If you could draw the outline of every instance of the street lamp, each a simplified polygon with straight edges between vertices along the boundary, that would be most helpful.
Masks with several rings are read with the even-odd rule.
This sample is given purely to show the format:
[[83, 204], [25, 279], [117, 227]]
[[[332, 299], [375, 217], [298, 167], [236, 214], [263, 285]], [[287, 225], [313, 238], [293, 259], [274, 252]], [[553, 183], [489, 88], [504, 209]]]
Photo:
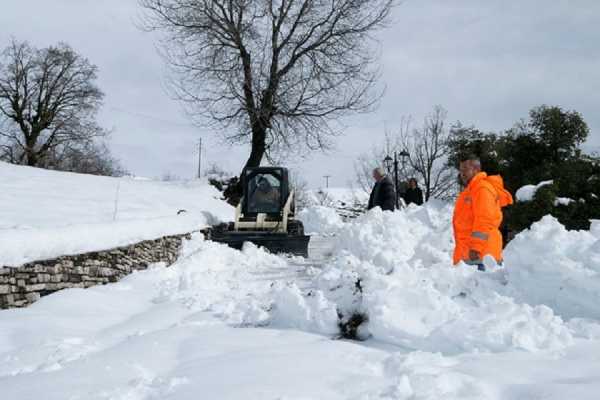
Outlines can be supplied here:
[[407, 163], [410, 156], [408, 152], [404, 148], [400, 153], [394, 152], [394, 159], [389, 155], [386, 156], [383, 161], [388, 173], [391, 173], [392, 165], [394, 169], [394, 178], [395, 198], [396, 208], [399, 209], [399, 194], [398, 167], [398, 156], [400, 156], [402, 167], [403, 176], [405, 173], [406, 162]]
[[385, 166], [388, 173], [391, 173], [391, 171], [393, 159], [389, 156], [389, 155], [385, 157], [383, 161]]
[[[404, 176], [405, 174], [405, 167], [410, 155], [409, 154], [406, 150], [402, 150], [399, 154], [401, 158], [402, 166], [402, 170]], [[406, 176], [403, 177], [406, 178]]]
[[394, 171], [394, 183], [395, 201], [395, 205], [397, 210], [399, 208], [399, 204], [398, 181], [398, 163], [397, 154], [395, 151], [393, 160], [388, 154], [383, 160], [386, 167], [388, 173], [391, 173], [392, 165], [393, 163]]

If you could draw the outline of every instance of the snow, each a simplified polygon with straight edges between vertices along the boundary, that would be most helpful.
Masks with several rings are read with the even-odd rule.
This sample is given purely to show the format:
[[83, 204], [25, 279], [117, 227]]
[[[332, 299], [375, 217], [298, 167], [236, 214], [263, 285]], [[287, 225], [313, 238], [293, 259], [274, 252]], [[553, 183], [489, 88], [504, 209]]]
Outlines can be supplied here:
[[322, 205], [322, 203], [329, 203], [329, 205], [336, 205], [341, 203], [350, 204], [357, 202], [367, 204], [369, 196], [365, 191], [346, 188], [334, 187], [336, 188], [323, 188], [316, 190], [310, 190], [306, 192], [312, 205]]
[[[0, 311], [0, 382], [3, 398], [86, 399], [421, 399], [596, 399], [600, 386], [598, 378], [600, 343], [600, 223], [593, 220], [591, 231], [569, 231], [549, 215], [518, 235], [505, 249], [503, 266], [492, 265], [485, 273], [467, 265], [452, 266], [451, 204], [435, 201], [391, 213], [375, 209], [345, 222], [324, 206], [311, 206], [300, 213], [308, 230], [319, 234], [312, 237], [311, 259], [273, 255], [248, 243], [241, 252], [203, 239], [198, 233], [185, 243], [180, 259], [168, 269], [158, 264], [116, 283], [87, 289], [64, 290], [43, 298], [28, 308]], [[362, 341], [341, 340], [339, 325], [357, 314], [367, 319], [356, 332]], [[199, 187], [177, 187], [182, 200], [199, 191]], [[210, 204], [211, 192], [196, 196], [196, 204]], [[147, 181], [157, 193], [169, 187]]]
[[571, 203], [575, 201], [575, 200], [568, 198], [561, 197], [557, 197], [554, 202], [554, 206], [563, 205], [567, 206]]
[[518, 189], [515, 194], [517, 201], [527, 202], [533, 200], [534, 197], [538, 189], [544, 186], [553, 184], [552, 179], [547, 181], [543, 181], [536, 185], [526, 185]]
[[[231, 220], [234, 214], [233, 208], [219, 200], [219, 192], [204, 182], [160, 182], [144, 179], [102, 177], [53, 171], [13, 165], [0, 162], [0, 265], [15, 266], [33, 260], [107, 249], [168, 235], [190, 232], [221, 220]], [[177, 215], [178, 211], [183, 209], [187, 212]]]
[[312, 234], [319, 233], [323, 235], [333, 235], [339, 231], [344, 225], [342, 219], [335, 209], [328, 207], [315, 205], [311, 207], [305, 208], [298, 212], [297, 218], [302, 221], [307, 234]]

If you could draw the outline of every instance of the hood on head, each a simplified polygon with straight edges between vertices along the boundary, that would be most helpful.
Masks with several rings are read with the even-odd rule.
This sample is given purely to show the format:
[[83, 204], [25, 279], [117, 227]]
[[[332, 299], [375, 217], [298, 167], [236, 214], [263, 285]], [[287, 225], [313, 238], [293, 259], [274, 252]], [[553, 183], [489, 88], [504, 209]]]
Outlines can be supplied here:
[[498, 194], [500, 206], [503, 207], [513, 204], [513, 198], [511, 194], [504, 187], [503, 180], [500, 175], [491, 175], [493, 176], [488, 176], [484, 179], [492, 185]]

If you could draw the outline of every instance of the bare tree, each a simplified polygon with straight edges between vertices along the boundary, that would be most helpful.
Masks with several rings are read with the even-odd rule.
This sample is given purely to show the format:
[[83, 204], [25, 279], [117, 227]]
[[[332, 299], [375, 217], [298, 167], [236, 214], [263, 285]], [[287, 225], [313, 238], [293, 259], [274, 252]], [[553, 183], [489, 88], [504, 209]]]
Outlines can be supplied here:
[[397, 130], [393, 131], [386, 130], [384, 143], [372, 148], [371, 153], [361, 155], [355, 164], [356, 178], [358, 184], [363, 190], [370, 192], [373, 184], [371, 174], [374, 167], [381, 166], [384, 158], [389, 155], [393, 157], [394, 151], [398, 153], [405, 149], [409, 154], [408, 163], [401, 172], [404, 178], [415, 177], [424, 189], [425, 200], [432, 198], [449, 198], [456, 189], [456, 172], [447, 166], [447, 159], [450, 153], [448, 144], [449, 132], [445, 125], [447, 113], [441, 106], [435, 106], [432, 112], [424, 120], [423, 127], [419, 129], [411, 129], [411, 118], [403, 117]]
[[450, 152], [448, 144], [449, 132], [445, 124], [447, 113], [445, 109], [438, 105], [434, 107], [433, 111], [425, 119], [422, 129], [413, 131], [411, 135], [407, 140], [410, 158], [410, 165], [424, 185], [424, 194], [426, 201], [432, 197], [437, 198], [446, 198], [450, 196], [456, 185], [456, 173], [452, 169], [448, 167], [446, 162]]
[[294, 193], [295, 199], [295, 203], [297, 210], [301, 210], [305, 208], [309, 205], [310, 196], [308, 188], [308, 182], [302, 178], [299, 171], [295, 169], [291, 169], [289, 172], [290, 176], [290, 186]]
[[53, 147], [48, 153], [38, 164], [39, 167], [63, 171], [68, 171], [95, 175], [112, 176], [120, 177], [128, 174], [127, 170], [123, 167], [118, 159], [113, 156], [106, 142], [102, 141], [87, 141], [83, 143], [65, 143], [64, 145]]
[[[369, 194], [373, 187], [374, 183], [372, 175], [373, 170], [378, 167], [384, 167], [384, 159], [388, 156], [394, 157], [394, 153], [399, 153], [410, 148], [408, 140], [410, 134], [409, 130], [412, 121], [410, 117], [402, 117], [399, 125], [396, 130], [390, 130], [386, 125], [384, 139], [383, 143], [377, 143], [371, 148], [369, 152], [360, 155], [354, 165], [356, 182], [359, 189]], [[413, 170], [409, 162], [404, 169], [399, 172], [406, 177], [413, 174]], [[399, 181], [404, 177], [399, 176]], [[388, 171], [391, 175], [394, 171]]]
[[77, 145], [90, 146], [95, 137], [105, 136], [106, 132], [95, 123], [95, 116], [100, 105], [103, 94], [95, 84], [97, 68], [65, 44], [37, 50], [24, 42], [20, 43], [13, 40], [9, 46], [2, 52], [0, 60], [0, 158], [10, 162], [35, 166], [41, 165], [48, 156], [62, 146], [73, 148]]
[[174, 72], [171, 87], [175, 96], [198, 121], [219, 126], [232, 143], [251, 143], [251, 151], [245, 167], [259, 166], [262, 159], [282, 150], [326, 149], [331, 135], [338, 133], [336, 122], [345, 114], [371, 110], [382, 94], [375, 86], [379, 73], [376, 63], [379, 55], [372, 35], [387, 22], [394, 0], [138, 0], [147, 13], [143, 25], [147, 30], [159, 30], [167, 33], [160, 49]]

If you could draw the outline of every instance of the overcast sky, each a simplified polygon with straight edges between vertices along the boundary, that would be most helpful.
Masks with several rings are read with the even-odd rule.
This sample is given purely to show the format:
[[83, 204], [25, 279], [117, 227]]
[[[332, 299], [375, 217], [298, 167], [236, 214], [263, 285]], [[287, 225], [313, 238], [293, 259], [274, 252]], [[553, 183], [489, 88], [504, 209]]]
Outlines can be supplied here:
[[[323, 175], [331, 175], [330, 186], [348, 186], [354, 179], [354, 160], [384, 137], [384, 125], [391, 129], [399, 124], [402, 116], [410, 116], [418, 123], [437, 103], [447, 109], [449, 123], [457, 120], [486, 131], [503, 131], [528, 114], [529, 109], [541, 104], [556, 105], [581, 112], [592, 131], [585, 149], [600, 151], [600, 0], [406, 0], [394, 10], [392, 27], [381, 33], [383, 82], [388, 88], [377, 112], [345, 119], [346, 133], [337, 140], [337, 148], [330, 152], [288, 162], [314, 187], [324, 186]], [[203, 167], [214, 162], [235, 173], [242, 167], [248, 154], [248, 148], [221, 145], [219, 136], [207, 129], [191, 126], [177, 103], [169, 98], [164, 89], [166, 70], [155, 49], [155, 37], [138, 29], [135, 24], [141, 13], [136, 0], [0, 0], [0, 47], [5, 47], [12, 36], [41, 48], [63, 40], [99, 67], [99, 85], [106, 95], [100, 118], [101, 125], [113, 129], [111, 147], [129, 171], [140, 176], [159, 177], [167, 173], [186, 178], [193, 177], [197, 169], [197, 141], [201, 136], [204, 142]]]

